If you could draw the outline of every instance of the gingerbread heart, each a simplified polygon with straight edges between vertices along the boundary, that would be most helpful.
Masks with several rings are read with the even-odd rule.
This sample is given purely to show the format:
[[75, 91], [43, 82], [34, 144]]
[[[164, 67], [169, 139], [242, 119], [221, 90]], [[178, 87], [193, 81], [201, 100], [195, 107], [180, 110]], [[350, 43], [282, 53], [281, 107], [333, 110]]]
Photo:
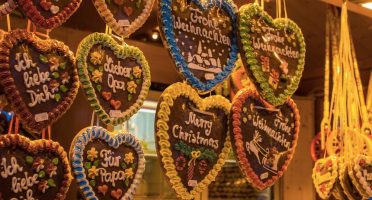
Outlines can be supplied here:
[[238, 49], [237, 44], [236, 6], [231, 1], [223, 0], [211, 0], [203, 2], [198, 0], [184, 1], [159, 0], [159, 23], [162, 34], [164, 44], [168, 49], [179, 71], [190, 85], [199, 90], [205, 92], [211, 90], [217, 85], [225, 80], [231, 73], [237, 58]]
[[[343, 157], [340, 157], [339, 159], [339, 174], [338, 178], [343, 192], [346, 196], [347, 197], [343, 199], [353, 200], [357, 200], [362, 199], [362, 197], [358, 192], [353, 184], [351, 179], [348, 174], [348, 168], [350, 167], [345, 161]], [[342, 162], [340, 162], [341, 159]]]
[[355, 187], [361, 196], [366, 199], [372, 197], [372, 156], [359, 154], [354, 159], [350, 167], [349, 171], [349, 175]]
[[15, 0], [7, 0], [6, 2], [0, 5], [0, 15], [3, 15], [1, 16], [9, 14], [17, 7], [17, 2], [16, 4]]
[[175, 83], [167, 88], [162, 94], [159, 101], [156, 113], [155, 123], [156, 137], [156, 145], [159, 158], [165, 174], [171, 186], [179, 197], [183, 199], [192, 199], [199, 193], [205, 189], [214, 180], [224, 163], [230, 150], [230, 140], [228, 134], [228, 116], [230, 108], [230, 102], [225, 98], [221, 96], [211, 96], [204, 99], [200, 98], [197, 92], [190, 86], [184, 83]]
[[147, 61], [143, 54], [138, 48], [127, 45], [121, 46], [109, 35], [101, 33], [93, 33], [85, 38], [79, 45], [77, 53], [77, 62], [80, 79], [87, 98], [96, 113], [104, 123], [115, 125], [119, 124], [127, 120], [139, 110], [147, 96], [148, 91], [151, 83], [150, 70]]
[[56, 199], [60, 200], [64, 199], [72, 180], [70, 165], [67, 159], [67, 155], [63, 148], [59, 143], [48, 140], [37, 140], [31, 141], [26, 137], [16, 134], [9, 134], [0, 136], [0, 153], [1, 157], [0, 178], [0, 197], [6, 197], [6, 199]]
[[242, 60], [251, 79], [255, 84], [261, 95], [271, 104], [275, 106], [283, 104], [290, 97], [291, 97], [298, 87], [304, 67], [305, 59], [305, 42], [300, 28], [292, 20], [281, 18], [272, 19], [270, 15], [265, 12], [258, 4], [248, 4], [243, 6], [239, 10], [239, 28], [241, 51]]
[[154, 0], [114, 0], [110, 1], [102, 0], [93, 0], [94, 5], [102, 18], [109, 27], [117, 34], [124, 37], [127, 37], [134, 32], [143, 25], [151, 13], [154, 2]]
[[232, 130], [231, 135], [233, 139], [233, 148], [237, 156], [238, 163], [247, 180], [258, 190], [263, 190], [272, 185], [283, 175], [291, 161], [297, 144], [300, 122], [300, 117], [296, 105], [293, 100], [289, 99], [286, 103], [281, 106], [276, 107], [272, 107], [265, 101], [261, 98], [257, 91], [248, 89], [243, 89], [238, 92], [233, 101], [232, 105], [230, 130]]
[[66, 112], [75, 99], [79, 86], [79, 82], [77, 72], [75, 65], [75, 59], [73, 54], [66, 45], [56, 40], [49, 39], [43, 40], [24, 30], [15, 30], [4, 36], [4, 40], [0, 46], [0, 83], [3, 88], [9, 103], [26, 128], [37, 131], [44, 129], [56, 121], [62, 115]]
[[335, 184], [338, 178], [338, 168], [337, 157], [333, 156], [332, 156], [317, 160], [313, 169], [312, 179], [317, 193], [323, 199], [328, 199], [331, 195], [335, 186]]
[[145, 166], [145, 162], [144, 153], [140, 144], [136, 137], [128, 133], [121, 132], [115, 133], [111, 133], [101, 127], [94, 126], [85, 128], [78, 133], [72, 143], [70, 150], [70, 158], [76, 180], [81, 191], [85, 199], [120, 199], [124, 200], [133, 198], [134, 193], [141, 181]]
[[83, 0], [60, 0], [56, 1], [52, 0], [37, 0], [39, 1], [31, 0], [18, 0], [19, 7], [24, 14], [37, 26], [41, 28], [47, 29], [51, 29], [55, 28], [59, 26], [69, 19], [72, 15], [72, 14], [76, 12], [80, 5]]

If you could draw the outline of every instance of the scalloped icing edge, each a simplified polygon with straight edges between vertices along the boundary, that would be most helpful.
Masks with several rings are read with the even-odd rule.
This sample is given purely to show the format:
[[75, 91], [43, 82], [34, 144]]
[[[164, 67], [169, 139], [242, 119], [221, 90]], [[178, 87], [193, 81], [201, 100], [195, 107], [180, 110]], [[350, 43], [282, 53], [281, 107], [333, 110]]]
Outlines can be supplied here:
[[[327, 199], [331, 196], [333, 188], [335, 187], [336, 182], [338, 178], [338, 164], [337, 157], [335, 156], [330, 156], [325, 158], [317, 160], [315, 163], [312, 173], [313, 184], [315, 188], [318, 195], [323, 199]], [[319, 162], [323, 165], [329, 160], [332, 160], [332, 170], [330, 174], [330, 182], [327, 184], [326, 184], [328, 192], [325, 193], [321, 192], [318, 184], [316, 184], [317, 180], [316, 171], [316, 167]]]
[[61, 200], [65, 199], [67, 193], [70, 185], [72, 181], [71, 170], [70, 164], [67, 157], [67, 154], [63, 147], [57, 142], [51, 140], [41, 139], [35, 140], [31, 140], [24, 136], [17, 134], [8, 134], [0, 136], [0, 148], [17, 147], [26, 151], [30, 152], [49, 151], [55, 153], [60, 158], [62, 162], [62, 167], [64, 172], [63, 178], [64, 178], [61, 186], [56, 194], [56, 200]]
[[[239, 38], [242, 47], [241, 52], [243, 60], [243, 63], [248, 63], [250, 70], [246, 70], [252, 79], [260, 86], [259, 89], [262, 96], [270, 103], [275, 106], [283, 104], [286, 100], [292, 96], [297, 89], [301, 79], [304, 66], [305, 62], [306, 46], [303, 35], [301, 30], [295, 22], [289, 19], [280, 18], [272, 19], [271, 16], [261, 9], [259, 5], [255, 3], [243, 5], [239, 10], [239, 16], [238, 25], [240, 37]], [[276, 27], [280, 29], [284, 27], [291, 29], [295, 34], [299, 43], [300, 49], [300, 54], [299, 56], [297, 70], [296, 70], [291, 82], [284, 91], [284, 92], [277, 97], [275, 96], [273, 91], [268, 84], [267, 80], [263, 77], [263, 73], [257, 63], [259, 63], [254, 55], [249, 55], [252, 54], [249, 50], [252, 49], [251, 44], [249, 33], [249, 29], [246, 25], [249, 18], [254, 15], [259, 15], [263, 17], [272, 23]], [[247, 65], [246, 69], [249, 67]], [[252, 73], [250, 71], [251, 69]]]
[[167, 122], [169, 121], [170, 109], [173, 105], [173, 101], [180, 96], [186, 97], [193, 101], [199, 109], [204, 110], [211, 108], [219, 108], [225, 110], [226, 115], [229, 115], [231, 104], [227, 99], [219, 95], [215, 95], [202, 99], [192, 87], [184, 83], [175, 83], [167, 88], [162, 94], [163, 101], [158, 103], [158, 111], [156, 114], [158, 119], [155, 123], [156, 137], [158, 145], [157, 146], [157, 152], [159, 156], [165, 172], [165, 176], [167, 177], [172, 188], [181, 199], [186, 200], [194, 199], [195, 195], [205, 190], [212, 181], [214, 181], [225, 162], [226, 158], [227, 158], [231, 148], [229, 133], [227, 133], [226, 139], [224, 145], [216, 163], [203, 180], [196, 185], [189, 193], [181, 181], [181, 179], [175, 169], [174, 161], [172, 157], [172, 152], [170, 149], [171, 145], [169, 141], [168, 127]]
[[8, 0], [0, 6], [0, 15], [2, 16], [12, 13], [12, 12], [16, 7], [17, 9], [17, 2], [16, 4], [15, 0]]
[[122, 132], [112, 133], [101, 127], [91, 126], [83, 129], [76, 135], [71, 145], [69, 154], [75, 177], [79, 188], [86, 199], [93, 200], [99, 200], [95, 195], [94, 191], [87, 181], [86, 176], [82, 162], [83, 162], [83, 155], [85, 147], [88, 143], [96, 139], [100, 139], [106, 142], [111, 147], [115, 149], [124, 144], [128, 145], [133, 148], [136, 152], [138, 156], [138, 167], [133, 180], [132, 185], [128, 189], [126, 193], [122, 196], [121, 200], [133, 199], [133, 195], [134, 195], [137, 188], [141, 182], [142, 178], [145, 168], [145, 158], [143, 150], [141, 145], [138, 139], [133, 135], [128, 133]]
[[[339, 165], [339, 179], [341, 186], [343, 189], [344, 194], [346, 195], [349, 200], [358, 200], [359, 198], [354, 197], [351, 191], [352, 190], [349, 185], [347, 185], [346, 181], [348, 181], [344, 178], [349, 178], [348, 171], [348, 165], [342, 161], [340, 161], [344, 159], [342, 158], [340, 158]], [[345, 177], [346, 176], [348, 177]]]
[[[72, 52], [63, 42], [53, 39], [41, 39], [34, 34], [21, 29], [17, 29], [5, 34], [1, 43], [0, 50], [0, 78], [0, 85], [4, 85], [4, 91], [8, 101], [11, 105], [12, 109], [20, 119], [21, 123], [28, 129], [31, 131], [39, 131], [54, 123], [67, 112], [74, 101], [78, 92], [79, 86], [79, 82], [78, 73], [76, 67], [76, 60]], [[70, 79], [74, 81], [67, 95], [64, 102], [58, 102], [59, 106], [52, 109], [52, 111], [48, 111], [48, 123], [40, 122], [36, 122], [29, 114], [29, 109], [22, 99], [18, 89], [14, 87], [15, 81], [10, 72], [9, 60], [5, 58], [10, 56], [10, 49], [21, 41], [25, 41], [29, 43], [39, 51], [46, 51], [44, 47], [48, 47], [47, 50], [56, 49], [64, 52], [73, 65], [73, 74]], [[63, 112], [59, 112], [62, 108]]]
[[[123, 46], [119, 45], [112, 37], [107, 34], [101, 33], [93, 33], [84, 38], [80, 43], [76, 54], [77, 56], [77, 62], [78, 72], [82, 86], [86, 95], [87, 99], [97, 115], [105, 124], [112, 125], [117, 125], [127, 120], [132, 116], [139, 110], [147, 96], [150, 88], [151, 83], [151, 79], [150, 68], [146, 59], [142, 52], [139, 48], [127, 45]], [[111, 118], [107, 112], [101, 106], [91, 82], [88, 73], [86, 61], [90, 50], [95, 44], [100, 44], [108, 48], [114, 52], [114, 55], [120, 58], [126, 57], [130, 57], [135, 58], [138, 63], [140, 64], [143, 71], [143, 81], [139, 96], [135, 103], [129, 107], [129, 108], [122, 112], [123, 116], [118, 118]]]
[[366, 163], [372, 163], [372, 157], [370, 156], [360, 155], [359, 153], [354, 159], [348, 172], [351, 179], [355, 187], [361, 196], [368, 199], [369, 198], [372, 196], [372, 189], [366, 184], [368, 184], [361, 172], [361, 167], [359, 166], [359, 162], [363, 157], [366, 161]]
[[231, 119], [230, 130], [234, 130], [231, 133], [235, 146], [234, 150], [237, 157], [239, 165], [248, 182], [250, 182], [254, 188], [259, 190], [263, 190], [273, 185], [283, 174], [286, 170], [292, 159], [296, 148], [299, 134], [300, 122], [300, 116], [299, 112], [295, 103], [291, 98], [286, 101], [291, 108], [295, 118], [295, 129], [293, 142], [290, 150], [288, 150], [292, 152], [288, 156], [288, 158], [282, 168], [278, 173], [278, 175], [274, 176], [265, 183], [261, 182], [251, 168], [246, 155], [242, 139], [242, 131], [240, 127], [240, 115], [239, 113], [242, 109], [244, 101], [250, 96], [259, 101], [263, 103], [265, 106], [270, 107], [271, 105], [263, 99], [261, 97], [256, 90], [253, 90], [249, 88], [244, 88], [237, 93], [233, 100], [231, 111]]
[[144, 8], [139, 16], [127, 27], [120, 26], [116, 19], [114, 17], [110, 10], [108, 8], [106, 2], [106, 0], [93, 0], [93, 3], [97, 10], [99, 14], [111, 29], [117, 34], [123, 37], [128, 37], [137, 30], [141, 27], [142, 27], [150, 15], [154, 4], [155, 0], [145, 0], [146, 2]]
[[228, 60], [223, 67], [224, 70], [217, 75], [216, 78], [206, 83], [204, 83], [194, 76], [188, 66], [177, 45], [174, 38], [173, 23], [168, 23], [174, 20], [171, 15], [172, 11], [170, 5], [172, 0], [159, 0], [159, 11], [158, 17], [159, 25], [161, 30], [161, 34], [160, 34], [163, 39], [163, 44], [168, 50], [170, 54], [173, 59], [175, 64], [178, 71], [186, 80], [190, 85], [202, 93], [204, 93], [212, 90], [229, 77], [235, 65], [235, 63], [238, 57], [237, 28], [237, 23], [236, 25], [237, 17], [236, 15], [237, 11], [237, 7], [232, 0], [206, 0], [207, 4], [203, 4], [198, 0], [189, 0], [194, 3], [200, 8], [205, 9], [208, 7], [216, 6], [220, 6], [227, 14], [230, 18], [232, 22], [233, 32], [233, 36], [231, 40], [231, 49]]

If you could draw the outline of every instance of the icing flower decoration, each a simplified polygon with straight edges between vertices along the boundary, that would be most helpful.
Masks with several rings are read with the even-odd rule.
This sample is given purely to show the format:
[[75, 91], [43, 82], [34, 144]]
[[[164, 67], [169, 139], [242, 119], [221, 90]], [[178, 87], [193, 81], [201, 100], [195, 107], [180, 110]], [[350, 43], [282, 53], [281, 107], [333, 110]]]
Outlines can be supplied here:
[[69, 83], [69, 79], [70, 77], [67, 71], [63, 72], [61, 75], [62, 83], [64, 84], [68, 84]]
[[98, 70], [94, 70], [92, 74], [92, 79], [95, 83], [102, 82], [102, 77], [103, 73]]
[[39, 157], [35, 159], [32, 165], [33, 168], [38, 172], [43, 169], [44, 169], [44, 166], [45, 160]]
[[91, 53], [90, 54], [90, 62], [94, 64], [95, 65], [100, 65], [102, 62], [104, 57], [102, 49], [99, 48], [99, 50], [94, 51]]
[[50, 81], [49, 86], [50, 88], [53, 93], [58, 91], [58, 88], [60, 84], [59, 83], [57, 80], [54, 79]]
[[127, 88], [128, 92], [132, 94], [136, 92], [137, 85], [134, 81], [130, 81], [129, 83], [128, 81]]
[[91, 149], [87, 151], [87, 158], [91, 161], [92, 161], [98, 157], [98, 151], [94, 148], [96, 147], [92, 147]]
[[58, 57], [54, 56], [50, 57], [48, 61], [49, 61], [50, 65], [50, 70], [53, 72], [58, 70], [59, 65], [59, 61]]
[[125, 163], [129, 164], [133, 163], [134, 159], [133, 154], [134, 153], [130, 152], [125, 154], [125, 158], [124, 159]]
[[97, 175], [98, 177], [99, 170], [95, 167], [97, 166], [92, 166], [88, 171], [88, 177], [94, 179]]
[[42, 192], [42, 193], [46, 193], [44, 192], [49, 188], [47, 180], [41, 180], [38, 185], [38, 190]]
[[133, 74], [135, 78], [140, 78], [141, 76], [142, 71], [140, 67], [138, 66], [137, 66], [133, 68]]
[[52, 177], [57, 174], [57, 165], [56, 167], [53, 163], [49, 163], [46, 168], [46, 171], [50, 178], [51, 177]]
[[131, 168], [127, 168], [129, 169], [125, 169], [124, 174], [125, 177], [128, 178], [132, 179], [134, 174], [133, 169]]

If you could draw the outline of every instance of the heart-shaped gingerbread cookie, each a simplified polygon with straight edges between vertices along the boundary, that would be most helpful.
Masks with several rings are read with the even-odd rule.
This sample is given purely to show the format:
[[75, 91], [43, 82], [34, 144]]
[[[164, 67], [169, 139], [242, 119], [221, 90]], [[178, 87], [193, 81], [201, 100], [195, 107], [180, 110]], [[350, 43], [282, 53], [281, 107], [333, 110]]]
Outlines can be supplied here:
[[238, 49], [237, 45], [236, 8], [231, 1], [223, 0], [211, 0], [203, 2], [198, 0], [193, 0], [189, 1], [183, 0], [178, 1], [174, 0], [159, 0], [159, 22], [161, 29], [164, 44], [168, 49], [179, 71], [190, 85], [203, 92], [211, 90], [218, 84], [224, 81], [230, 75], [237, 57]]
[[154, 0], [114, 0], [110, 1], [104, 0], [93, 0], [94, 5], [101, 16], [107, 25], [117, 34], [124, 37], [128, 37], [132, 33], [134, 32], [143, 25], [151, 13], [154, 2]]
[[17, 2], [16, 4], [15, 0], [7, 0], [6, 2], [0, 5], [0, 14], [1, 16], [9, 14], [17, 7]]
[[76, 180], [80, 190], [86, 199], [106, 199], [123, 200], [132, 199], [138, 185], [140, 184], [145, 167], [145, 162], [144, 153], [140, 144], [136, 137], [128, 133], [121, 132], [117, 133], [111, 133], [101, 127], [92, 126], [82, 130], [77, 134], [72, 143], [70, 151], [70, 158]]
[[323, 199], [328, 199], [331, 195], [332, 193], [338, 178], [338, 164], [337, 157], [333, 156], [330, 156], [325, 158], [317, 160], [313, 169], [313, 172], [312, 177], [315, 188], [319, 196]]
[[93, 33], [85, 38], [79, 45], [77, 53], [77, 64], [81, 83], [88, 100], [98, 116], [105, 123], [115, 125], [122, 123], [128, 119], [139, 110], [147, 96], [148, 91], [151, 83], [150, 70], [147, 61], [143, 54], [138, 48], [127, 45], [120, 45], [109, 35], [101, 33]]
[[359, 154], [354, 159], [350, 166], [349, 173], [349, 175], [355, 187], [361, 196], [366, 199], [372, 197], [372, 156]]
[[231, 146], [228, 134], [228, 116], [230, 108], [230, 102], [225, 98], [221, 96], [211, 96], [204, 99], [200, 98], [196, 90], [184, 83], [175, 83], [167, 88], [162, 94], [159, 101], [156, 113], [155, 125], [156, 135], [156, 145], [159, 158], [165, 174], [171, 186], [181, 199], [193, 199], [195, 195], [203, 191], [214, 180], [224, 163]]
[[59, 143], [48, 140], [39, 140], [31, 141], [26, 137], [16, 134], [9, 134], [0, 136], [0, 153], [1, 157], [0, 172], [0, 198], [13, 199], [56, 199], [61, 200], [65, 198], [67, 192], [72, 179], [70, 166], [67, 158], [67, 154], [59, 144]]
[[55, 28], [59, 26], [69, 19], [74, 12], [76, 12], [80, 5], [83, 0], [17, 0], [20, 8], [25, 15], [37, 26], [46, 29], [51, 29]]
[[274, 19], [256, 4], [248, 4], [241, 7], [239, 11], [239, 29], [242, 60], [246, 67], [248, 74], [255, 83], [256, 87], [267, 102], [275, 106], [283, 104], [297, 89], [303, 72], [305, 60], [305, 42], [300, 28], [292, 20], [280, 18]]
[[9, 103], [26, 128], [37, 131], [44, 129], [56, 121], [62, 114], [66, 112], [75, 99], [79, 85], [79, 81], [75, 64], [75, 59], [73, 54], [66, 45], [59, 41], [50, 39], [44, 40], [40, 39], [33, 34], [22, 30], [15, 30], [6, 35], [0, 47], [0, 83], [3, 88]]
[[262, 190], [274, 184], [284, 173], [291, 161], [296, 147], [299, 133], [300, 117], [296, 105], [293, 100], [289, 99], [284, 105], [273, 108], [261, 98], [257, 91], [248, 89], [243, 89], [238, 92], [233, 101], [232, 105], [230, 126], [233, 148], [236, 154], [239, 165], [249, 182], [257, 189]]

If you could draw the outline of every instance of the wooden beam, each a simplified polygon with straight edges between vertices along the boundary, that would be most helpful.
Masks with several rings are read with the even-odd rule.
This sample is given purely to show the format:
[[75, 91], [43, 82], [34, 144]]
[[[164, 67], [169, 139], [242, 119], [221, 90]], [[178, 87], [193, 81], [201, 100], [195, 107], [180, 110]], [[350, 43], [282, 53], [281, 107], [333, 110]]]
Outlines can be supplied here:
[[[367, 17], [372, 18], [372, 10], [370, 10], [361, 6], [358, 4], [350, 2], [348, 2], [348, 10], [352, 11], [353, 12]], [[339, 7], [341, 7], [343, 3], [343, 0], [319, 0], [325, 3], [333, 5]]]

